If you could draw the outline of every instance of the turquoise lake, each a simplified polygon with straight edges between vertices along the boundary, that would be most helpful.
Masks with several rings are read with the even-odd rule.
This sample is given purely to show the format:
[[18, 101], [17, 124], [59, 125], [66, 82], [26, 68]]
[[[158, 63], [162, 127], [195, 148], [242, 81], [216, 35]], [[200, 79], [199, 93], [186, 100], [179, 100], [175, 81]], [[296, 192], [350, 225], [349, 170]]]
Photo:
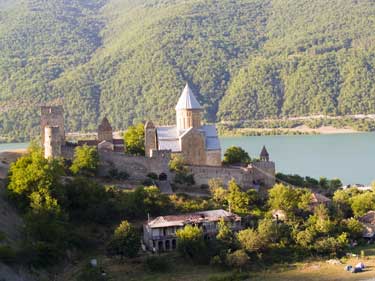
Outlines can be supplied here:
[[[223, 151], [227, 148], [234, 145], [243, 147], [253, 157], [258, 157], [263, 145], [266, 145], [272, 160], [276, 162], [277, 171], [289, 174], [296, 174], [318, 178], [322, 176], [329, 178], [340, 178], [344, 184], [351, 184], [355, 183], [370, 184], [375, 178], [375, 133], [362, 133], [360, 134], [309, 135], [303, 136], [272, 136], [250, 137], [227, 137], [221, 138], [221, 142]], [[0, 151], [12, 149], [24, 148], [28, 145], [24, 143], [22, 144], [0, 144]]]

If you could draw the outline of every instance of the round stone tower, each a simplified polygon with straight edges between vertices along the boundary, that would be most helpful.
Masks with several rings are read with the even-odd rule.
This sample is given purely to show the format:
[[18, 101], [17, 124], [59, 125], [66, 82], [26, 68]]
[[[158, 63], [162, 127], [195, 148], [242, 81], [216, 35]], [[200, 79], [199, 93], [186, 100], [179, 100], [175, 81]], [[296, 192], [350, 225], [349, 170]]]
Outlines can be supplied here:
[[54, 158], [61, 157], [61, 151], [62, 141], [61, 139], [60, 128], [55, 126], [56, 127], [50, 126], [46, 126], [44, 129], [44, 156], [46, 159], [50, 158]]
[[190, 128], [201, 128], [201, 114], [203, 109], [195, 97], [191, 89], [187, 83], [182, 93], [176, 106], [176, 121], [177, 129], [180, 131], [186, 130]]
[[151, 157], [151, 151], [153, 150], [157, 150], [158, 148], [157, 141], [156, 128], [151, 120], [145, 123], [145, 153], [146, 157]]

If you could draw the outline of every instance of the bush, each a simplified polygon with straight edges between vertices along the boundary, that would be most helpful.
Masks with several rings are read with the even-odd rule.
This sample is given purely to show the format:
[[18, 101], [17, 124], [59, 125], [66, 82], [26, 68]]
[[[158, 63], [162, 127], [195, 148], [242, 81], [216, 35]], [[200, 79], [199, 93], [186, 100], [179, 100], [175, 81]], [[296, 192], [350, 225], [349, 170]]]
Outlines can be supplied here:
[[80, 273], [76, 279], [76, 281], [103, 281], [108, 280], [106, 277], [102, 276], [102, 272], [100, 268], [98, 267], [94, 267], [88, 264]]
[[14, 263], [16, 260], [16, 254], [14, 250], [11, 247], [7, 246], [0, 246], [0, 261], [4, 263], [9, 264]]
[[139, 235], [133, 226], [127, 221], [122, 221], [120, 225], [116, 229], [112, 238], [108, 246], [107, 247], [107, 251], [108, 255], [112, 256], [116, 256], [132, 258], [137, 256], [138, 252], [140, 248], [140, 242]]
[[228, 254], [227, 257], [227, 264], [228, 266], [233, 268], [237, 268], [241, 270], [247, 265], [250, 259], [246, 252], [243, 250], [238, 250], [236, 251]]
[[147, 270], [151, 272], [165, 272], [167, 271], [169, 267], [169, 263], [167, 259], [168, 258], [156, 256], [149, 256], [145, 261], [145, 265]]
[[158, 175], [156, 173], [150, 172], [152, 173], [148, 173], [147, 176], [149, 178], [154, 180], [158, 180]]
[[152, 179], [150, 178], [146, 178], [148, 179], [144, 179], [142, 182], [142, 185], [144, 186], [148, 186], [146, 187], [151, 186], [154, 184]]

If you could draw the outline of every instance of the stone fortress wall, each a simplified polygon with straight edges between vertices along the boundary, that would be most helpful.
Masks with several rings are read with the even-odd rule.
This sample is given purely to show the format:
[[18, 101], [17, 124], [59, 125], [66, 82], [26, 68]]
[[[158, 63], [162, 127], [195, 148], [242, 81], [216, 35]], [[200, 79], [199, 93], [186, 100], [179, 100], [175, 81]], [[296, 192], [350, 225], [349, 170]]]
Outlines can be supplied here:
[[[137, 179], [141, 180], [146, 178], [147, 174], [154, 173], [158, 175], [164, 174], [169, 181], [173, 180], [173, 174], [169, 171], [168, 164], [171, 158], [172, 151], [168, 150], [164, 150], [150, 149], [146, 156], [132, 156], [123, 152], [107, 150], [105, 145], [103, 150], [99, 144], [95, 144], [98, 148], [100, 159], [99, 176], [106, 176], [111, 169], [116, 169], [120, 172], [125, 171], [129, 174], [132, 179]], [[250, 188], [261, 184], [270, 187], [274, 185], [275, 181], [275, 166], [274, 162], [269, 161], [269, 157], [264, 147], [262, 153], [266, 153], [264, 157], [261, 156], [261, 161], [253, 163], [247, 167], [224, 166], [192, 165], [188, 166], [190, 171], [194, 176], [197, 185], [207, 184], [211, 178], [221, 178], [226, 185], [233, 177], [243, 188]], [[59, 127], [64, 125], [63, 111], [62, 107], [42, 107], [42, 115], [41, 119], [42, 133], [42, 143], [44, 146], [46, 158], [62, 157], [66, 159], [73, 159], [74, 155], [74, 149], [79, 145], [71, 143], [65, 141], [65, 133], [64, 128]], [[212, 161], [216, 162], [220, 161], [221, 156], [215, 152], [206, 156], [213, 157]], [[153, 125], [148, 128], [146, 124], [145, 135], [150, 134], [154, 129]], [[155, 146], [155, 142], [154, 138], [150, 138], [149, 146]], [[190, 145], [197, 145], [193, 139]], [[191, 133], [191, 138], [195, 135]], [[200, 152], [198, 149], [194, 152]]]

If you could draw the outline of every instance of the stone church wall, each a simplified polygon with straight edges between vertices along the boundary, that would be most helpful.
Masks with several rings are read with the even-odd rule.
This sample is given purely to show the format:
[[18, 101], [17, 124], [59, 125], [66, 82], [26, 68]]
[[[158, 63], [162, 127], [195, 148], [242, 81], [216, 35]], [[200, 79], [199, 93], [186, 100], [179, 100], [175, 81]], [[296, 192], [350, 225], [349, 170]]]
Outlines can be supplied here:
[[197, 185], [208, 184], [208, 181], [213, 178], [220, 178], [226, 186], [230, 180], [233, 179], [243, 188], [249, 188], [253, 186], [253, 171], [245, 168], [237, 167], [223, 167], [201, 166], [189, 166], [189, 172], [194, 174], [194, 178]]
[[142, 156], [132, 156], [122, 153], [110, 152], [106, 151], [104, 152], [99, 152], [100, 160], [99, 172], [99, 176], [106, 176], [111, 169], [116, 169], [120, 172], [125, 171], [129, 174], [131, 178], [140, 180], [145, 179], [148, 173], [155, 173], [159, 175], [163, 173], [167, 174], [168, 178], [170, 178], [170, 174], [169, 170], [168, 165], [170, 158], [170, 154], [165, 154], [157, 157], [149, 158]]
[[206, 164], [209, 166], [220, 166], [222, 165], [221, 160], [221, 151], [219, 150], [215, 150], [213, 151], [206, 151]]

